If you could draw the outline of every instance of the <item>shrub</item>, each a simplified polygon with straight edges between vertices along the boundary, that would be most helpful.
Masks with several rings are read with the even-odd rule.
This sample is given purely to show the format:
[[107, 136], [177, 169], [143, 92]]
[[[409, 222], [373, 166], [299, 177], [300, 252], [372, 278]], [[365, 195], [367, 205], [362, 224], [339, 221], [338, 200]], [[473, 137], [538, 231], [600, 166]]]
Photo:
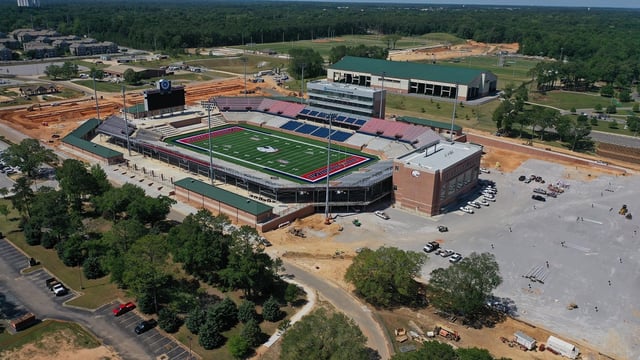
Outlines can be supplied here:
[[46, 232], [47, 233], [42, 233], [41, 244], [41, 245], [47, 249], [51, 249], [55, 247], [58, 242], [58, 238], [54, 235], [50, 233]]
[[241, 332], [241, 336], [245, 339], [251, 347], [255, 347], [259, 346], [263, 342], [265, 335], [261, 330], [256, 321], [252, 319], [247, 322], [244, 326]]
[[286, 287], [285, 291], [284, 298], [286, 302], [290, 304], [294, 302], [298, 297], [300, 290], [297, 285], [290, 283]]
[[153, 300], [153, 297], [148, 293], [142, 293], [137, 299], [137, 308], [143, 313], [147, 314], [151, 314], [155, 313], [155, 308]]
[[228, 348], [232, 356], [237, 359], [242, 359], [248, 356], [250, 352], [251, 348], [248, 342], [241, 336], [235, 335], [230, 338], [228, 342]]
[[208, 311], [207, 316], [207, 321], [215, 321], [220, 324], [220, 329], [224, 331], [229, 329], [236, 325], [238, 321], [238, 310], [235, 304], [231, 299], [227, 297], [220, 302], [211, 307]]
[[158, 324], [160, 328], [169, 333], [173, 333], [177, 332], [182, 324], [182, 320], [174, 309], [170, 308], [164, 308], [159, 311], [158, 318]]
[[39, 227], [31, 223], [33, 222], [26, 221], [23, 228], [26, 242], [31, 246], [40, 245], [42, 237], [42, 233]]

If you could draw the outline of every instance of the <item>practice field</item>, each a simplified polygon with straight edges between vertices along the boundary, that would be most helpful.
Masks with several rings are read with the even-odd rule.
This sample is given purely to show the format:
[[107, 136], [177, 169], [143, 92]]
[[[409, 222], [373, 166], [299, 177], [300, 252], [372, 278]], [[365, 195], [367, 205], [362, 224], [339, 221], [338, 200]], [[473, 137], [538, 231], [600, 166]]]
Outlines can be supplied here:
[[[213, 156], [216, 159], [222, 159], [246, 167], [259, 170], [271, 175], [285, 176], [299, 182], [315, 183], [327, 178], [327, 152], [326, 143], [286, 134], [273, 132], [263, 129], [246, 126], [233, 125], [214, 128], [209, 136], [208, 130], [169, 138], [166, 141], [182, 147], [208, 155], [210, 137]], [[330, 176], [343, 175], [375, 159], [370, 156], [351, 150], [332, 142], [332, 146], [330, 158]]]

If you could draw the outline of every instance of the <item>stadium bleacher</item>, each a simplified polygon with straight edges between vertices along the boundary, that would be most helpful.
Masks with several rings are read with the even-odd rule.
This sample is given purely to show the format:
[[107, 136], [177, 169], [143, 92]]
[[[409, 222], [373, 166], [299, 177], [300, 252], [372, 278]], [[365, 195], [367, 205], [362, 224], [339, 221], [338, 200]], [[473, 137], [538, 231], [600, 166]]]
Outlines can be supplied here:
[[303, 125], [303, 123], [296, 121], [288, 121], [288, 122], [281, 126], [280, 128], [285, 130], [294, 131]]
[[331, 136], [331, 138], [333, 141], [344, 142], [352, 136], [354, 134], [350, 133], [341, 131], [335, 131]]
[[304, 134], [310, 134], [318, 129], [318, 127], [313, 125], [307, 124], [305, 124], [303, 125], [294, 131]]
[[319, 128], [310, 134], [313, 136], [321, 138], [326, 138], [329, 136], [330, 132], [328, 128], [325, 128], [321, 127]]

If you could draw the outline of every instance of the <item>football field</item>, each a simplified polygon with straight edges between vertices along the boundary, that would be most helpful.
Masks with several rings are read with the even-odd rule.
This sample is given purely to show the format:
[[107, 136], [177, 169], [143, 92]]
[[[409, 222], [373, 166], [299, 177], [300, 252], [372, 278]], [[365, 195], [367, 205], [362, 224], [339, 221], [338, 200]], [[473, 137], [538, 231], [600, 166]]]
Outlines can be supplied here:
[[[206, 130], [170, 138], [166, 140], [182, 147], [208, 155], [209, 147], [209, 139], [211, 139], [211, 147], [214, 159], [222, 159], [246, 167], [259, 170], [268, 174], [288, 177], [298, 181], [314, 183], [327, 178], [327, 147], [326, 143], [292, 135], [241, 125], [231, 125], [212, 129], [211, 135]], [[331, 177], [347, 173], [375, 159], [370, 156], [361, 153], [332, 143], [329, 172]]]

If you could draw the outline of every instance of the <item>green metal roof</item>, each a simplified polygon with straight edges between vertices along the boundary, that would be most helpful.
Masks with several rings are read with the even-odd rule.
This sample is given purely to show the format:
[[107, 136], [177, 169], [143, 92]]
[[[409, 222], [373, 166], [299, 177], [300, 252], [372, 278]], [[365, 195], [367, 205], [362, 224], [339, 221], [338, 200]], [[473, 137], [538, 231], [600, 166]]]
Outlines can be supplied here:
[[256, 216], [272, 211], [273, 207], [264, 204], [251, 199], [211, 185], [196, 179], [189, 177], [174, 182], [175, 185], [205, 196], [209, 198], [226, 204], [253, 215]]
[[431, 64], [383, 60], [358, 57], [347, 56], [329, 67], [332, 69], [367, 73], [380, 76], [384, 73], [385, 77], [403, 79], [412, 79], [441, 82], [453, 84], [468, 84], [483, 73], [490, 73], [489, 71], [483, 70], [447, 66]]
[[[431, 120], [413, 117], [406, 116], [396, 117], [396, 121], [402, 122], [429, 127], [447, 129], [451, 130], [451, 124], [446, 122], [442, 122]], [[453, 127], [454, 131], [461, 131], [462, 127], [454, 124]]]
[[68, 135], [69, 136], [74, 136], [80, 138], [84, 138], [89, 132], [93, 130], [99, 126], [101, 122], [100, 120], [95, 118], [91, 118], [82, 124]]
[[62, 143], [63, 142], [81, 149], [101, 157], [108, 159], [118, 157], [123, 155], [122, 153], [103, 146], [102, 145], [96, 144], [73, 135], [73, 133], [62, 139]]

